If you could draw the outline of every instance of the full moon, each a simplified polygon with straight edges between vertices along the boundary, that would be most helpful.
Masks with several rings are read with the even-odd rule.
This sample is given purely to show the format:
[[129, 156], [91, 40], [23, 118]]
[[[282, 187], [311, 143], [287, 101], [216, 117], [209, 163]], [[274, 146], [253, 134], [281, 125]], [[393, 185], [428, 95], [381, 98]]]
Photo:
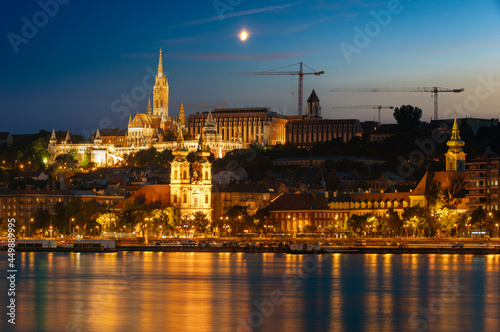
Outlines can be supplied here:
[[242, 31], [240, 35], [240, 39], [243, 41], [245, 41], [247, 39], [248, 35], [246, 31]]

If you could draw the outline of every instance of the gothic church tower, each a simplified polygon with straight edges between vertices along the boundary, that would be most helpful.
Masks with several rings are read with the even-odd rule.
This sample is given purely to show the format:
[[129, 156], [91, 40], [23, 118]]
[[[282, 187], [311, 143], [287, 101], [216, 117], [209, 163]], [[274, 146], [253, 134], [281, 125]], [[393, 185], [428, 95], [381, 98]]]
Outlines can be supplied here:
[[155, 78], [155, 84], [153, 90], [153, 115], [159, 115], [164, 117], [168, 117], [168, 112], [169, 90], [168, 79], [164, 75], [163, 71], [162, 58], [162, 50], [160, 49], [159, 61], [158, 68], [158, 72]]

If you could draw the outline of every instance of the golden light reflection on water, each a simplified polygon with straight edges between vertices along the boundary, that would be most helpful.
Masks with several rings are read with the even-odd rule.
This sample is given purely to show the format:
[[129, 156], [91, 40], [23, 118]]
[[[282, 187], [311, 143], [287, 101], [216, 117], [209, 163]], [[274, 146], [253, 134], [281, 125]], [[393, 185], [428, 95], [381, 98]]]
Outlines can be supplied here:
[[[476, 331], [491, 331], [500, 325], [499, 277], [500, 255], [477, 256], [469, 255], [399, 255], [381, 254], [359, 255], [293, 255], [277, 254], [124, 252], [117, 253], [19, 253], [18, 259], [22, 277], [19, 283], [18, 310], [24, 316], [19, 330], [63, 331], [69, 327], [71, 331], [154, 331], [158, 330], [179, 331], [236, 331], [239, 326], [242, 332], [249, 323], [257, 324], [255, 331], [387, 331], [418, 330], [418, 313], [421, 309], [439, 311], [429, 323], [427, 331], [452, 331], [472, 328]], [[283, 303], [273, 303], [272, 294], [281, 292], [285, 297]], [[454, 297], [449, 285], [458, 285], [458, 294]], [[270, 307], [265, 305], [272, 303], [272, 313], [263, 315]], [[417, 320], [410, 321], [413, 314]]]

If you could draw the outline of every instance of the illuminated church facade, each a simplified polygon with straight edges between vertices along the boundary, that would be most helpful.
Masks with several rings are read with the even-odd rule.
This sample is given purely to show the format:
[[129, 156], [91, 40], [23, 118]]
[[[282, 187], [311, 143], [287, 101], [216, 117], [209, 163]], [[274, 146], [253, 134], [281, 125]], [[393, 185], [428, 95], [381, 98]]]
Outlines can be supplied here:
[[[178, 142], [174, 141], [163, 141], [164, 135], [169, 130], [179, 135], [178, 128], [184, 128], [186, 119], [182, 102], [178, 118], [169, 116], [169, 85], [168, 78], [164, 76], [162, 57], [162, 50], [160, 49], [158, 68], [152, 93], [152, 103], [149, 95], [146, 113], [137, 113], [133, 118], [130, 114], [127, 130], [97, 130], [91, 143], [72, 144], [70, 133], [68, 132], [65, 140], [61, 142], [57, 140], [54, 129], [48, 148], [52, 163], [58, 155], [76, 151], [79, 163], [88, 154], [92, 161], [99, 166], [112, 166], [123, 160], [125, 155], [153, 147], [158, 151], [169, 150], [176, 150]], [[207, 119], [204, 128], [207, 148], [213, 153], [216, 158], [220, 158], [230, 151], [243, 148], [242, 140], [223, 140], [222, 136], [213, 132], [213, 120]], [[198, 135], [194, 140], [184, 141], [183, 145], [190, 152], [198, 151]], [[107, 131], [114, 133], [106, 135]]]

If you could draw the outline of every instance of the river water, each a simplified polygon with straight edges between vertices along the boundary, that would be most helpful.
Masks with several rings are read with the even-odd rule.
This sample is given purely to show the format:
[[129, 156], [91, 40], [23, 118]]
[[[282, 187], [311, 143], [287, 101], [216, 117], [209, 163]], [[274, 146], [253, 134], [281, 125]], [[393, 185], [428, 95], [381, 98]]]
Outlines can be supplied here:
[[[407, 255], [373, 254], [294, 255], [280, 254], [120, 252], [116, 253], [17, 253], [16, 326], [7, 322], [6, 309], [3, 309], [0, 331], [222, 331], [397, 331], [500, 331], [500, 255], [479, 256], [469, 255]], [[0, 282], [2, 308], [6, 308], [8, 284], [5, 276]], [[7, 254], [3, 251], [0, 255], [0, 269], [7, 274]]]

